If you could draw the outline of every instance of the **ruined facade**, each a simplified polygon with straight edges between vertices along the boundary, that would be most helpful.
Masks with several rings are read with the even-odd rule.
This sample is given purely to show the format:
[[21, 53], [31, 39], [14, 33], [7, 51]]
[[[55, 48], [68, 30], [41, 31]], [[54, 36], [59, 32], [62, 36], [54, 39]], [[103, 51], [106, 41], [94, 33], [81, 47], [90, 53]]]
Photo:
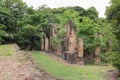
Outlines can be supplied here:
[[64, 48], [63, 54], [63, 58], [69, 62], [72, 63], [78, 63], [76, 62], [77, 60], [77, 53], [76, 46], [77, 48], [76, 41], [76, 34], [74, 24], [72, 21], [70, 21], [67, 23], [66, 30], [66, 36], [64, 42], [65, 50]]
[[83, 39], [79, 38], [81, 39], [78, 39], [78, 48], [77, 46], [78, 50], [77, 48], [78, 52], [78, 60], [79, 64], [83, 65], [84, 63], [84, 58], [83, 60], [84, 54], [83, 50], [84, 52], [83, 45]]
[[58, 53], [60, 53], [60, 49], [57, 49], [61, 46], [54, 46], [52, 42], [52, 38], [53, 40], [57, 35], [58, 30], [59, 32], [59, 26], [56, 22], [56, 24], [52, 24], [50, 28], [50, 50], [55, 52], [56, 53], [60, 54]]
[[78, 39], [78, 56], [82, 58], [83, 58], [83, 39], [79, 38], [81, 39]]
[[94, 62], [95, 64], [99, 64], [100, 62], [100, 56], [99, 58], [100, 54], [100, 47], [96, 47], [95, 49], [95, 53]]
[[76, 43], [76, 36], [74, 24], [72, 21], [70, 21], [67, 23], [66, 32], [66, 37], [68, 41], [68, 46], [67, 44], [68, 50], [68, 51], [73, 52], [75, 51]]
[[50, 28], [50, 38], [55, 37], [57, 35], [57, 31], [59, 31], [59, 25], [57, 24], [52, 24]]
[[45, 37], [45, 51], [48, 51], [49, 49], [49, 41], [48, 37]]
[[[56, 46], [53, 45], [52, 39], [54, 39], [57, 35], [57, 33], [60, 29], [58, 25], [59, 24], [52, 24], [50, 28], [50, 35], [48, 40], [48, 36], [47, 38], [46, 36], [44, 40], [42, 40], [43, 44], [41, 44], [41, 50], [50, 51], [51, 53], [55, 53], [54, 54], [59, 56], [68, 61], [68, 62], [74, 64], [72, 63], [76, 63], [82, 65], [84, 64], [84, 46], [83, 39], [80, 38], [76, 39], [76, 32], [75, 27], [73, 21], [70, 20], [70, 22], [69, 20], [66, 26], [66, 35], [62, 41]], [[100, 56], [99, 58], [100, 52], [100, 48], [99, 46], [95, 48], [95, 53], [94, 62], [95, 64], [99, 64], [100, 62]]]
[[41, 50], [44, 51], [45, 49], [45, 47], [44, 42], [45, 44], [43, 37], [41, 40]]

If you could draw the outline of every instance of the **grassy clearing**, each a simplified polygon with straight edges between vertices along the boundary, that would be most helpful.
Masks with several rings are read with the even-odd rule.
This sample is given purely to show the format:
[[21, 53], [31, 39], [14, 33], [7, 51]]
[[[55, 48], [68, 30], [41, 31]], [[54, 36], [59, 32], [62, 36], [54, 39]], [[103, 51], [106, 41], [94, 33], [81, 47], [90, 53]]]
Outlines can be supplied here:
[[68, 80], [106, 80], [104, 77], [105, 72], [111, 68], [109, 65], [109, 67], [107, 66], [97, 66], [91, 65], [87, 66], [89, 65], [86, 66], [76, 67], [64, 65], [57, 61], [56, 61], [50, 57], [48, 55], [37, 52], [33, 52], [34, 59], [37, 61], [40, 66], [48, 72], [55, 76], [56, 77]]
[[0, 56], [12, 56], [15, 50], [13, 44], [9, 44], [5, 45], [0, 45]]

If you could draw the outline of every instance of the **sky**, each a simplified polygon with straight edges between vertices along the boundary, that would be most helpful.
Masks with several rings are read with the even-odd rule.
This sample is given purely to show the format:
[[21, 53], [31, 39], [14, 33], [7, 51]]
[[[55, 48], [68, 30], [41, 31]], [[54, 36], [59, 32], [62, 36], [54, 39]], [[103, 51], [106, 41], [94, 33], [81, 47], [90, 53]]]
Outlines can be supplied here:
[[34, 8], [35, 9], [41, 6], [41, 5], [45, 5], [44, 4], [51, 8], [65, 7], [70, 6], [79, 6], [84, 8], [87, 9], [92, 6], [94, 6], [97, 10], [99, 13], [99, 17], [105, 17], [104, 13], [105, 13], [106, 6], [110, 6], [109, 5], [110, 0], [23, 0], [23, 2], [26, 2], [28, 6], [33, 6]]

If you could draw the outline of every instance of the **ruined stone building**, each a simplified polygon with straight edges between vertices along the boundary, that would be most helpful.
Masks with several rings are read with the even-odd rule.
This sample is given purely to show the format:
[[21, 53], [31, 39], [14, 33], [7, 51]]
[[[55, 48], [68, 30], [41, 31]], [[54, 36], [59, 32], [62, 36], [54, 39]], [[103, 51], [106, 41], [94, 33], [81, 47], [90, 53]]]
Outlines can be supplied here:
[[57, 36], [57, 32], [59, 31], [59, 26], [56, 22], [56, 25], [55, 23], [51, 25], [50, 30], [50, 50], [53, 51], [54, 50], [55, 51], [56, 49], [56, 52], [58, 47], [54, 46], [52, 40], [53, 39]]
[[[54, 39], [57, 35], [57, 33], [60, 29], [58, 24], [52, 24], [50, 28], [50, 38], [49, 40], [46, 36], [44, 40], [41, 40], [45, 43], [41, 44], [42, 49], [41, 47], [41, 49], [47, 51], [49, 51], [53, 53], [58, 55], [69, 62], [69, 63], [82, 64], [80, 65], [84, 64], [84, 57], [83, 59], [84, 55], [84, 48], [83, 50], [84, 46], [83, 39], [80, 38], [76, 39], [76, 32], [75, 27], [73, 21], [70, 20], [70, 22], [69, 20], [66, 26], [66, 35], [63, 40], [64, 41], [60, 43], [63, 43], [58, 45], [59, 46], [54, 46], [52, 43], [52, 39]], [[100, 62], [100, 57], [99, 59], [100, 52], [100, 48], [99, 46], [95, 48], [95, 54], [94, 63], [97, 64]]]
[[95, 64], [99, 64], [100, 62], [100, 56], [99, 58], [100, 54], [100, 47], [96, 47], [95, 49], [95, 53], [94, 62]]
[[66, 36], [64, 42], [64, 44], [65, 48], [63, 52], [63, 58], [69, 62], [72, 63], [78, 63], [83, 64], [84, 63], [83, 58], [83, 40], [82, 39], [78, 39], [78, 41], [77, 43], [76, 34], [75, 27], [73, 21], [69, 21], [67, 24], [66, 29]]
[[63, 58], [71, 63], [75, 63], [76, 59], [75, 61], [77, 55], [76, 46], [76, 36], [75, 29], [74, 25], [72, 21], [70, 21], [67, 23], [66, 30], [66, 36], [64, 42], [64, 46], [65, 48], [63, 52]]
[[52, 24], [50, 28], [50, 35], [49, 33], [50, 37], [49, 39], [45, 34], [45, 37], [41, 39], [41, 50], [44, 51], [48, 52], [52, 50], [54, 46], [52, 44], [52, 42], [51, 42], [54, 37], [56, 37], [57, 33], [57, 32], [59, 29], [59, 28], [58, 24]]

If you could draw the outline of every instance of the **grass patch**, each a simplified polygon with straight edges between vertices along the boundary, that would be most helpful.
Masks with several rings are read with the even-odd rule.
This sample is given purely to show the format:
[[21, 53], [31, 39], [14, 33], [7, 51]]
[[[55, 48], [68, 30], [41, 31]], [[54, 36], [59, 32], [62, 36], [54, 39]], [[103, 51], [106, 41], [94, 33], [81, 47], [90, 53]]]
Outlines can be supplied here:
[[15, 50], [13, 44], [9, 44], [5, 45], [0, 45], [0, 56], [12, 56]]
[[33, 52], [34, 59], [38, 62], [39, 65], [49, 73], [50, 73], [54, 76], [60, 78], [68, 80], [106, 80], [104, 77], [104, 73], [110, 68], [112, 67], [103, 66], [99, 66], [89, 65], [78, 67], [69, 66], [59, 63], [61, 62], [56, 61], [50, 57], [48, 55], [37, 52]]
[[120, 78], [117, 79], [120, 80]]

